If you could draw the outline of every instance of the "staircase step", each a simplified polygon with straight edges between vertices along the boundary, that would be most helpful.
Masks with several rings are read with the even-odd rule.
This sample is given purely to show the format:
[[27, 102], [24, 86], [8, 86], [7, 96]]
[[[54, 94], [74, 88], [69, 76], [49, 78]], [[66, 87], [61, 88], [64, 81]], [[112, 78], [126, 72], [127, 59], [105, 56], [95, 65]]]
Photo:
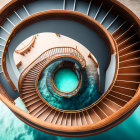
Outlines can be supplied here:
[[128, 102], [128, 100], [129, 102], [132, 97], [128, 96], [126, 96], [126, 95], [121, 93], [117, 91], [111, 90], [110, 95], [112, 95], [119, 98]]
[[44, 106], [40, 111], [35, 114], [35, 115], [37, 118], [41, 116], [49, 107], [50, 106]]
[[30, 79], [25, 78], [27, 79], [24, 78], [24, 83], [33, 83], [35, 81]]
[[85, 110], [84, 113], [86, 117], [87, 123], [90, 124], [94, 123], [88, 111], [89, 110]]
[[132, 83], [124, 81], [120, 81], [116, 80], [115, 84], [116, 86], [120, 86], [132, 89], [137, 89], [139, 85], [138, 83]]
[[85, 119], [85, 114], [82, 112], [80, 112], [81, 122], [82, 120], [82, 125], [87, 125], [88, 124], [86, 118]]
[[23, 95], [22, 94], [22, 98], [23, 100], [33, 96], [38, 94], [35, 93], [37, 92], [33, 93], [31, 93]]
[[140, 66], [138, 65], [134, 66], [128, 66], [119, 68], [118, 74], [119, 72], [119, 74], [126, 73], [139, 73], [140, 71]]
[[50, 124], [56, 112], [56, 110], [52, 110], [50, 115], [49, 115], [45, 121], [49, 122]]
[[132, 58], [127, 60], [121, 61], [119, 63], [120, 68], [121, 67], [134, 66], [140, 65], [140, 57], [135, 57], [137, 58]]
[[32, 105], [27, 107], [27, 108], [29, 112], [33, 110], [38, 106], [43, 103], [42, 102], [41, 100], [39, 101], [34, 104], [32, 104]]
[[45, 105], [45, 104], [41, 102], [41, 103], [35, 106], [34, 107], [31, 111], [31, 108], [29, 113], [34, 116], [35, 116], [35, 114], [41, 110]]
[[28, 73], [26, 76], [26, 78], [32, 79], [36, 77], [38, 74], [38, 72], [30, 74]]
[[132, 98], [134, 95], [136, 91], [136, 89], [129, 87], [130, 86], [126, 87], [121, 85], [117, 85], [115, 84], [113, 88], [112, 89], [112, 90], [126, 95], [126, 96], [130, 96]]
[[130, 74], [126, 75], [118, 75], [117, 79], [120, 80], [132, 81], [139, 82], [140, 84], [140, 71], [139, 74], [135, 75], [128, 75]]
[[24, 93], [30, 93], [32, 91], [36, 91], [35, 88], [36, 87], [32, 87], [32, 88], [25, 89], [27, 88], [22, 89], [22, 93], [26, 94]]
[[71, 126], [76, 126], [77, 125], [76, 118], [76, 113], [72, 113], [71, 116], [72, 120], [71, 124], [73, 125]]
[[60, 112], [59, 116], [55, 124], [57, 125], [61, 125], [64, 113], [62, 112]]
[[99, 116], [97, 115], [93, 109], [89, 109], [88, 112], [93, 122], [94, 123], [95, 123], [101, 120]]
[[131, 25], [129, 28], [116, 39], [117, 44], [119, 44], [128, 38], [135, 33], [135, 30], [133, 29], [134, 25]]
[[116, 97], [109, 94], [105, 97], [108, 99], [114, 102], [120, 106], [124, 106], [126, 103], [127, 102], [119, 98], [116, 98]]
[[[66, 123], [67, 126], [71, 126], [71, 113], [68, 113]], [[60, 113], [59, 112], [59, 114], [60, 114]]]
[[140, 41], [133, 43], [128, 46], [124, 48], [120, 48], [119, 51], [119, 55], [122, 55], [132, 51], [139, 50], [140, 48], [139, 49]]
[[22, 91], [22, 94], [20, 95], [24, 95], [22, 96], [27, 95], [34, 93], [36, 93], [36, 92], [35, 88], [34, 90], [30, 90]]
[[35, 81], [35, 77], [24, 77], [24, 80], [31, 81]]
[[101, 102], [99, 102], [98, 105], [98, 107], [102, 109], [104, 113], [108, 116], [114, 113], [113, 112], [108, 106], [107, 106]]
[[58, 117], [60, 112], [58, 111], [57, 111], [54, 116], [51, 123], [54, 124], [56, 123]]
[[62, 125], [66, 126], [66, 122], [68, 113], [64, 113], [63, 116], [63, 120], [62, 118], [61, 125]]
[[52, 110], [52, 108], [50, 107], [48, 107], [47, 110], [44, 111], [38, 118], [44, 121], [45, 121], [45, 120], [48, 116]]
[[38, 96], [37, 94], [35, 95], [34, 95], [25, 99], [23, 99], [23, 100], [25, 104], [30, 101], [35, 99], [39, 97]]
[[97, 106], [94, 106], [94, 110], [98, 116], [102, 119], [104, 119], [108, 116], [103, 112], [104, 111]]
[[36, 98], [35, 99], [30, 101], [26, 103], [26, 106], [27, 108], [32, 105], [36, 103], [42, 99], [38, 98], [40, 97]]
[[120, 52], [119, 55], [121, 59], [119, 60], [121, 61], [123, 61], [121, 60], [126, 58], [130, 59], [135, 57], [139, 57], [140, 55], [140, 48], [138, 46], [134, 48], [129, 48], [128, 50]]
[[120, 26], [112, 35], [114, 39], [116, 39], [124, 33], [130, 26], [127, 22], [123, 22]]
[[35, 88], [35, 85], [25, 85], [27, 86], [23, 85], [22, 88], [22, 90], [26, 89], [30, 89], [31, 87], [31, 89]]
[[116, 103], [112, 101], [107, 99], [108, 98], [104, 98], [102, 101], [102, 102], [112, 109], [115, 113], [117, 111], [122, 107], [118, 106], [118, 104], [116, 104]]
[[23, 84], [21, 85], [26, 86], [32, 85], [31, 86], [35, 85], [35, 81], [29, 82], [25, 82], [25, 80]]
[[138, 42], [134, 39], [136, 38], [136, 33], [130, 36], [130, 37], [125, 39], [124, 41], [119, 44], [118, 45], [119, 50], [129, 46], [132, 44]]

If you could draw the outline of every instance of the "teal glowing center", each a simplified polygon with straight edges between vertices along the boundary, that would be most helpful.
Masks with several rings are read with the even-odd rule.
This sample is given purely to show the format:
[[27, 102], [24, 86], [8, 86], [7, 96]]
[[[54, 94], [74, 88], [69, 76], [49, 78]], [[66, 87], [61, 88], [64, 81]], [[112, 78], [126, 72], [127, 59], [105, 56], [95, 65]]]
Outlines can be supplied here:
[[67, 68], [63, 68], [63, 69], [58, 70], [55, 75], [54, 78], [54, 83], [57, 88], [58, 89], [63, 92], [70, 92], [72, 91], [77, 87], [78, 83], [78, 78], [76, 74], [71, 69]]

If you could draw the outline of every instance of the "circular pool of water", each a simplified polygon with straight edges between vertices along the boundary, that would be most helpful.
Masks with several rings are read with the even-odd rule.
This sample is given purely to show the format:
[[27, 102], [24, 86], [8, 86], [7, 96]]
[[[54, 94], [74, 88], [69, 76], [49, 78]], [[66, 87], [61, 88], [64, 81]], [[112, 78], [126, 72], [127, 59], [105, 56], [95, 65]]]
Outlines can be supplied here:
[[70, 92], [72, 91], [77, 87], [78, 83], [78, 78], [76, 74], [72, 69], [68, 68], [63, 68], [61, 69], [60, 69], [55, 73], [54, 78], [54, 83], [57, 89], [63, 92]]
[[[73, 111], [86, 108], [87, 107], [94, 103], [98, 98], [99, 100], [100, 95], [98, 92], [98, 84], [97, 77], [89, 73], [86, 73], [85, 69], [81, 69], [78, 65], [76, 66], [77, 70], [72, 67], [61, 67], [62, 64], [65, 64], [61, 61], [57, 61], [44, 68], [41, 73], [38, 80], [38, 87], [39, 95], [43, 100], [45, 102], [49, 105], [57, 109], [68, 111]], [[81, 82], [78, 75], [79, 74], [78, 71], [80, 71], [82, 78], [82, 83], [77, 93], [73, 96], [65, 97], [67, 96], [63, 96], [62, 97], [63, 93], [58, 94], [54, 89], [58, 88], [63, 91], [65, 91], [65, 95], [69, 93], [67, 92], [72, 90], [79, 85], [79, 82]], [[58, 82], [58, 84], [60, 79], [62, 83], [58, 86], [63, 86], [64, 89], [58, 87], [55, 87], [53, 86], [56, 84], [56, 80], [55, 82], [53, 81], [58, 79], [57, 83]], [[66, 84], [66, 81], [70, 78], [73, 80], [70, 84]], [[54, 77], [57, 76], [59, 77]]]

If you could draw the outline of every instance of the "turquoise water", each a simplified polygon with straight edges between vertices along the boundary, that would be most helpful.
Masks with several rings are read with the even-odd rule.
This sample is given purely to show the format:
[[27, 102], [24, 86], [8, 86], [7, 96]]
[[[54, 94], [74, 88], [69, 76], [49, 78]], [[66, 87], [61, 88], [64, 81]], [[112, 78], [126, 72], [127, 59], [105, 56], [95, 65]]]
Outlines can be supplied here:
[[[140, 138], [140, 105], [136, 110], [130, 117], [120, 124], [113, 128], [103, 133], [93, 136], [86, 137], [80, 138], [71, 138], [56, 136], [47, 134], [37, 130], [27, 125], [21, 121], [11, 112], [7, 106], [5, 106], [0, 100], [0, 140], [124, 140], [139, 140]], [[16, 101], [16, 104], [21, 108], [25, 110], [26, 110], [20, 98], [19, 97]]]
[[63, 68], [63, 69], [58, 70], [55, 75], [54, 78], [54, 82], [56, 86], [60, 91], [65, 92], [70, 92], [75, 89], [78, 83], [78, 78], [76, 74], [71, 69], [67, 68]]
[[[83, 82], [84, 83], [86, 83], [86, 85], [83, 85], [81, 89], [78, 92], [78, 93], [73, 96], [69, 97], [64, 97], [59, 95], [52, 90], [50, 82], [50, 77], [52, 72], [54, 71], [55, 67], [59, 67], [57, 66], [62, 62], [56, 62], [52, 64], [45, 68], [44, 69], [41, 74], [40, 78], [38, 82], [38, 89], [43, 98], [51, 105], [59, 109], [68, 110], [77, 110], [82, 109], [90, 105], [96, 101], [100, 96], [100, 95], [98, 92], [98, 83], [96, 77], [94, 77], [91, 75], [87, 75], [87, 77], [85, 82], [84, 79], [85, 79], [84, 77], [86, 77], [85, 74], [85, 70], [82, 70], [81, 72], [83, 76]], [[62, 76], [62, 73], [64, 72], [61, 71], [58, 76]], [[66, 77], [69, 78], [69, 77], [70, 76]]]

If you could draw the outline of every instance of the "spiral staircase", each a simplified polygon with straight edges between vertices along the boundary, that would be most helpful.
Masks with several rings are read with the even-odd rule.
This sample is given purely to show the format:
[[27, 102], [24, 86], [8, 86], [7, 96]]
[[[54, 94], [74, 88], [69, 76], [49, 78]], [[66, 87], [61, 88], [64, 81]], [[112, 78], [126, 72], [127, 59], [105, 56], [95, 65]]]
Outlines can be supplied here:
[[[0, 79], [0, 98], [11, 110], [17, 117], [29, 125], [44, 132], [64, 136], [86, 136], [100, 133], [114, 127], [128, 117], [137, 107], [140, 103], [140, 46], [140, 21], [130, 10], [118, 2], [111, 0], [68, 0], [49, 0], [43, 1], [27, 0], [13, 0], [0, 10], [0, 52], [1, 66]], [[99, 31], [96, 32], [99, 34], [106, 33], [106, 36], [101, 35], [105, 42], [111, 46], [114, 44], [115, 48], [108, 50], [112, 53], [113, 49], [116, 56], [116, 64], [115, 75], [109, 88], [99, 99], [96, 103], [84, 109], [73, 111], [65, 111], [57, 109], [44, 102], [42, 98], [39, 95], [36, 89], [36, 79], [41, 69], [53, 60], [57, 58], [58, 59], [62, 57], [71, 57], [80, 63], [81, 67], [84, 68], [86, 64], [84, 59], [77, 50], [65, 47], [64, 49], [55, 48], [48, 53], [45, 53], [24, 69], [20, 76], [18, 74], [16, 69], [14, 70], [14, 64], [11, 58], [10, 51], [10, 43], [12, 43], [12, 39], [20, 33], [22, 33], [22, 30], [31, 26], [31, 24], [38, 24], [39, 21], [54, 19], [71, 19], [73, 14], [73, 20], [80, 22], [79, 21], [86, 25], [88, 24], [83, 19], [88, 18], [90, 25], [93, 19], [95, 21], [94, 27], [98, 26]], [[28, 112], [23, 111], [14, 104], [14, 100], [20, 96], [28, 111]], [[18, 76], [18, 86], [13, 79]], [[107, 38], [112, 43], [108, 43]], [[83, 18], [81, 21], [80, 18]]]

